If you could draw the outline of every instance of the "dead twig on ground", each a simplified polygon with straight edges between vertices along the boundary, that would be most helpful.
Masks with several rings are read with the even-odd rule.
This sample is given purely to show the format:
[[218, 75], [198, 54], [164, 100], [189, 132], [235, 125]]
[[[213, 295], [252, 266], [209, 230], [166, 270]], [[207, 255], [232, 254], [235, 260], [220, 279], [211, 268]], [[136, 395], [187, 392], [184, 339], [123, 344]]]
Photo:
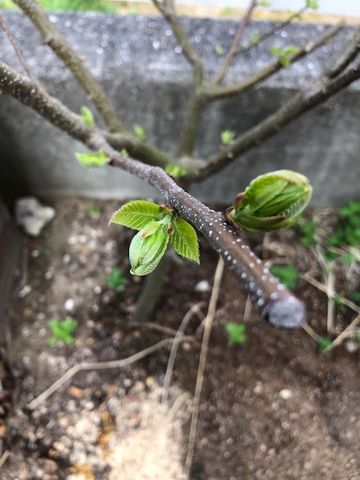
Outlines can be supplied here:
[[220, 287], [224, 269], [224, 262], [220, 256], [219, 258], [215, 272], [213, 289], [211, 294], [208, 311], [205, 321], [205, 325], [201, 351], [200, 355], [198, 371], [195, 390], [192, 415], [187, 453], [185, 467], [187, 478], [189, 478], [193, 457], [196, 437], [199, 409], [207, 357], [209, 343], [213, 322], [215, 316], [217, 303], [220, 291]]
[[[179, 342], [177, 341], [172, 344], [166, 371], [164, 379], [163, 389], [162, 402], [166, 402], [168, 398], [169, 387], [171, 382], [174, 364], [176, 356], [178, 349]], [[184, 333], [190, 321], [195, 313], [200, 312], [200, 307], [204, 302], [198, 302], [191, 307], [185, 315], [182, 320], [177, 331], [175, 336], [175, 340], [178, 340], [184, 336]]]
[[73, 366], [62, 376], [36, 398], [31, 401], [28, 405], [29, 409], [34, 409], [37, 407], [54, 393], [69, 380], [75, 376], [78, 373], [82, 371], [111, 369], [116, 368], [122, 368], [130, 365], [175, 342], [180, 342], [188, 339], [188, 337], [182, 337], [178, 339], [168, 338], [159, 341], [159, 342], [126, 358], [112, 361], [98, 362], [84, 362]]

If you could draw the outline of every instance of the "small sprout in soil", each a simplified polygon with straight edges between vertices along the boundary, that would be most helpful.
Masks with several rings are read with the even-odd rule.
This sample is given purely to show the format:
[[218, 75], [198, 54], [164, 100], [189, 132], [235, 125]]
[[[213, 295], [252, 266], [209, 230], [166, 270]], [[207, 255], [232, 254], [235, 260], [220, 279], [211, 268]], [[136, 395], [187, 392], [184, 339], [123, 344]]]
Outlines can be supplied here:
[[43, 248], [39, 251], [41, 252], [39, 252], [41, 256], [46, 257], [50, 257], [53, 253], [51, 249], [46, 247]]
[[225, 325], [225, 329], [227, 333], [229, 345], [244, 344], [247, 338], [246, 331], [246, 325], [233, 322], [229, 322]]
[[292, 265], [288, 265], [286, 266], [272, 266], [271, 271], [281, 282], [283, 284], [288, 288], [293, 290], [296, 286], [299, 274], [295, 267]]
[[328, 351], [333, 349], [334, 348], [333, 344], [331, 340], [325, 337], [318, 337], [317, 345], [319, 353], [322, 354], [327, 352]]
[[49, 325], [51, 330], [52, 335], [47, 342], [51, 345], [55, 345], [59, 342], [62, 342], [67, 345], [73, 344], [74, 340], [74, 332], [78, 325], [78, 322], [72, 318], [68, 317], [63, 320], [58, 321], [54, 319], [49, 321]]
[[300, 243], [304, 246], [308, 247], [312, 246], [316, 244], [316, 224], [314, 220], [309, 220], [302, 223], [298, 224], [298, 228], [300, 235]]
[[328, 246], [335, 246], [340, 247], [345, 245], [357, 247], [360, 243], [360, 201], [351, 201], [339, 210], [339, 222], [333, 234], [329, 237]]
[[115, 291], [120, 292], [118, 291], [123, 291], [127, 283], [127, 279], [124, 276], [123, 272], [120, 268], [116, 267], [112, 267], [110, 273], [107, 277], [106, 280], [106, 284], [107, 286]]
[[100, 215], [102, 211], [102, 209], [100, 205], [96, 203], [93, 203], [88, 207], [86, 211], [88, 215], [89, 216], [97, 219]]
[[354, 291], [351, 296], [352, 300], [357, 304], [360, 305], [360, 291]]

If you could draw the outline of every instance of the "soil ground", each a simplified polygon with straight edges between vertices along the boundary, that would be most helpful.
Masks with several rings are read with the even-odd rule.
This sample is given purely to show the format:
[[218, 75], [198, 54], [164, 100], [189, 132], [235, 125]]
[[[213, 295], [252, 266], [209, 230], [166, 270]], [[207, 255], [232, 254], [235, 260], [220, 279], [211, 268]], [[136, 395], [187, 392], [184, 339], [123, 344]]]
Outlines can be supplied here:
[[[118, 227], [106, 226], [111, 214], [119, 206], [115, 201], [97, 202], [75, 199], [46, 200], [56, 208], [56, 217], [39, 238], [24, 238], [23, 253], [8, 314], [8, 343], [3, 349], [3, 364], [0, 374], [2, 384], [0, 437], [2, 450], [1, 479], [136, 480], [183, 480], [190, 406], [196, 378], [202, 330], [198, 316], [193, 316], [186, 333], [194, 338], [181, 345], [175, 362], [174, 379], [167, 402], [161, 402], [162, 387], [169, 353], [168, 347], [127, 368], [81, 372], [32, 411], [28, 403], [71, 367], [82, 361], [105, 361], [126, 357], [170, 335], [148, 324], [132, 326], [131, 317], [143, 280], [129, 275], [127, 251], [132, 232]], [[340, 347], [326, 355], [318, 354], [315, 341], [303, 331], [281, 331], [263, 323], [254, 311], [244, 316], [246, 296], [230, 273], [226, 272], [222, 282], [220, 299], [212, 333], [199, 419], [192, 480], [242, 480], [253, 479], [276, 480], [360, 480], [360, 397], [359, 352]], [[197, 292], [195, 286], [202, 280], [212, 281], [217, 257], [202, 241], [201, 267], [182, 261], [172, 267], [166, 277], [163, 294], [151, 322], [175, 331], [190, 307], [199, 301], [204, 315], [211, 291]], [[320, 271], [311, 251], [299, 245], [295, 230], [288, 230], [266, 237], [247, 236], [258, 255], [277, 264], [289, 263], [321, 280]], [[326, 335], [326, 296], [301, 279], [295, 291], [308, 305], [310, 325], [321, 335]], [[49, 346], [49, 319], [63, 319], [69, 315], [79, 322], [73, 346]], [[229, 347], [224, 325], [229, 321], [247, 323], [247, 342]], [[123, 292], [115, 292], [106, 285], [106, 278], [112, 266], [122, 267], [128, 282]], [[337, 326], [344, 327], [353, 317], [349, 312], [336, 317]]]

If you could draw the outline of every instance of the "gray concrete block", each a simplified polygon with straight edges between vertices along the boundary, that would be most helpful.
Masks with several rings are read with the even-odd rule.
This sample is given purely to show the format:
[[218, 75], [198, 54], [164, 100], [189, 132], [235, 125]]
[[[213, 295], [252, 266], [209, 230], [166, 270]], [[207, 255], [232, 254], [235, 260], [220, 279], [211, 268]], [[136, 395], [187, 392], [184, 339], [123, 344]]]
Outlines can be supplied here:
[[[76, 49], [84, 56], [93, 73], [103, 84], [128, 126], [138, 123], [144, 126], [150, 141], [170, 153], [175, 151], [190, 89], [191, 79], [190, 70], [174, 40], [167, 24], [160, 18], [136, 16], [121, 17], [113, 15], [88, 13], [84, 14], [51, 14], [51, 19], [56, 23]], [[358, 81], [336, 97], [299, 119], [278, 135], [245, 155], [218, 175], [192, 188], [193, 192], [205, 201], [227, 203], [256, 175], [277, 168], [292, 168], [309, 176], [315, 188], [314, 203], [318, 205], [335, 205], [358, 196], [360, 138], [359, 131], [360, 85]], [[74, 152], [83, 150], [82, 146], [44, 121], [36, 114], [9, 97], [0, 97], [0, 181], [0, 190], [16, 189], [40, 195], [76, 195], [123, 198], [154, 195], [153, 190], [128, 174], [108, 168], [93, 170], [83, 169], [74, 159]], [[218, 149], [221, 130], [230, 129], [241, 133], [272, 112], [298, 88], [317, 76], [324, 68], [334, 52], [338, 52], [351, 29], [346, 28], [331, 45], [327, 45], [308, 58], [281, 72], [248, 93], [211, 105], [205, 113], [196, 148], [197, 156], [206, 156]], [[34, 72], [52, 93], [76, 112], [87, 100], [67, 70], [42, 41], [29, 21], [19, 13], [6, 13], [6, 17], [17, 37]], [[231, 21], [200, 19], [183, 19], [192, 41], [205, 59], [208, 73], [214, 73], [221, 62], [213, 47], [218, 44], [226, 48], [237, 25]], [[240, 79], [262, 67], [271, 57], [267, 49], [273, 45], [291, 44], [301, 45], [325, 30], [326, 26], [295, 24], [265, 44], [258, 54], [254, 51], [238, 59], [232, 70], [230, 79]], [[4, 34], [0, 33], [2, 59], [13, 66], [21, 68]], [[270, 24], [256, 22], [249, 30], [248, 35], [268, 29]]]

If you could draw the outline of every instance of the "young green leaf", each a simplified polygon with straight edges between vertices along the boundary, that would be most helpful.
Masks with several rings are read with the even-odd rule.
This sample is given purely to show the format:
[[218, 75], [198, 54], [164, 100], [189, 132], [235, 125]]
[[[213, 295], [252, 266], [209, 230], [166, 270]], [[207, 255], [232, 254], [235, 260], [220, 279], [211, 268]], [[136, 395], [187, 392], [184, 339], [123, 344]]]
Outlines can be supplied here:
[[129, 156], [129, 155], [128, 151], [124, 148], [120, 150], [120, 153], [123, 157], [128, 158]]
[[95, 153], [75, 153], [76, 159], [78, 160], [81, 165], [88, 167], [100, 167], [106, 164], [110, 161], [108, 156], [102, 151], [104, 150], [101, 150]]
[[246, 333], [246, 325], [233, 322], [229, 322], [225, 325], [225, 329], [227, 333], [229, 345], [242, 344], [246, 341], [247, 338]]
[[165, 167], [165, 172], [175, 178], [178, 178], [182, 176], [186, 175], [187, 171], [185, 167], [176, 165], [169, 165]]
[[135, 200], [126, 203], [118, 210], [112, 216], [109, 223], [119, 224], [136, 230], [141, 230], [151, 221], [160, 219], [162, 215], [166, 214], [166, 210], [154, 203], [142, 200]]
[[107, 276], [106, 281], [106, 285], [115, 291], [122, 291], [127, 283], [127, 281], [121, 269], [117, 267], [112, 267], [111, 270], [110, 274]]
[[331, 340], [325, 337], [318, 337], [318, 339], [317, 344], [319, 353], [324, 353], [334, 348], [333, 344]]
[[307, 178], [297, 172], [286, 170], [279, 170], [256, 177], [249, 185], [244, 192], [238, 195], [235, 199], [234, 205], [226, 210], [225, 214], [229, 221], [243, 228], [254, 231], [269, 231], [290, 226], [296, 222], [310, 200], [312, 193], [312, 188]]
[[91, 111], [88, 107], [84, 106], [82, 106], [81, 109], [81, 117], [84, 122], [85, 123], [91, 127], [95, 126], [95, 123], [93, 115]]
[[62, 342], [68, 345], [72, 344], [74, 341], [74, 330], [78, 327], [78, 322], [69, 317], [61, 321], [55, 320], [50, 320], [49, 323], [52, 335], [47, 342], [51, 345], [54, 345], [59, 342]]
[[304, 246], [308, 247], [312, 246], [316, 244], [316, 224], [314, 220], [309, 220], [297, 226], [300, 232], [300, 243]]
[[234, 142], [235, 138], [235, 133], [229, 130], [226, 130], [221, 133], [221, 141], [223, 145], [230, 145]]
[[142, 141], [146, 141], [147, 136], [146, 133], [145, 128], [138, 124], [135, 124], [134, 127], [134, 132], [137, 137]]
[[271, 271], [287, 288], [292, 289], [296, 287], [297, 282], [299, 274], [295, 267], [292, 265], [289, 265], [285, 266], [272, 266]]
[[129, 250], [129, 256], [131, 267], [130, 273], [134, 275], [143, 276], [152, 272], [158, 265], [166, 250], [169, 238], [168, 233], [163, 225], [159, 226], [152, 234], [144, 237], [142, 229], [133, 237]]
[[173, 233], [170, 236], [170, 242], [176, 252], [181, 256], [185, 258], [193, 261], [199, 264], [200, 263], [199, 256], [199, 248], [197, 235], [195, 229], [186, 221], [182, 219], [178, 218], [172, 222], [174, 229]]
[[270, 49], [270, 52], [277, 57], [278, 61], [282, 66], [286, 68], [290, 65], [291, 61], [294, 57], [299, 51], [300, 50], [296, 47], [292, 45], [289, 45], [282, 48], [276, 47], [275, 46]]
[[319, 9], [320, 6], [318, 1], [316, 0], [306, 0], [306, 7], [310, 9], [315, 10]]
[[219, 56], [223, 55], [225, 51], [223, 47], [221, 46], [223, 45], [217, 44], [214, 47], [214, 49], [217, 55]]
[[253, 33], [250, 37], [250, 43], [253, 45], [257, 44], [259, 42], [260, 38], [260, 34], [256, 33]]

